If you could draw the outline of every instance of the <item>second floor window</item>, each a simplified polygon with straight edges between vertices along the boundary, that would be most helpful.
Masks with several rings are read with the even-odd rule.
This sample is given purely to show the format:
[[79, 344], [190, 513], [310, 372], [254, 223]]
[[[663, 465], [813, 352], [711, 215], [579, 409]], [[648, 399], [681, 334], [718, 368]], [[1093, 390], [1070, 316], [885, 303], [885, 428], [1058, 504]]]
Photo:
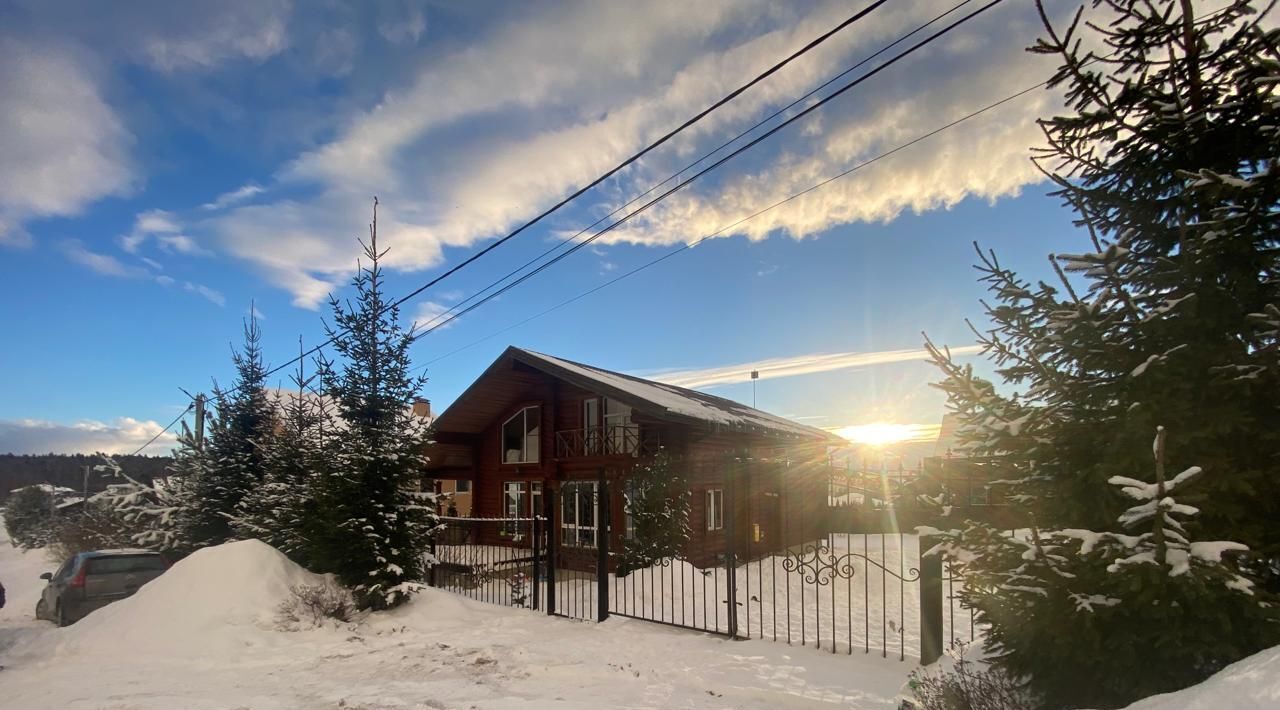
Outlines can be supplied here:
[[540, 407], [533, 406], [522, 409], [504, 423], [502, 429], [502, 463], [536, 463], [539, 459], [540, 431]]

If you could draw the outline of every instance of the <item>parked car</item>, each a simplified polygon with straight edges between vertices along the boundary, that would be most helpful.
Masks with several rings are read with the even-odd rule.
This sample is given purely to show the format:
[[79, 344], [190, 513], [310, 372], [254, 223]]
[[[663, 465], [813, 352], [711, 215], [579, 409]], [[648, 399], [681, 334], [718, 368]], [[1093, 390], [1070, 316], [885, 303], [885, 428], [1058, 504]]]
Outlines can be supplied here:
[[42, 574], [39, 578], [49, 580], [35, 609], [36, 618], [54, 621], [60, 626], [66, 626], [82, 618], [94, 610], [132, 595], [143, 585], [162, 574], [168, 567], [167, 561], [159, 554], [151, 551], [122, 549], [96, 551], [80, 553], [65, 561], [56, 572]]

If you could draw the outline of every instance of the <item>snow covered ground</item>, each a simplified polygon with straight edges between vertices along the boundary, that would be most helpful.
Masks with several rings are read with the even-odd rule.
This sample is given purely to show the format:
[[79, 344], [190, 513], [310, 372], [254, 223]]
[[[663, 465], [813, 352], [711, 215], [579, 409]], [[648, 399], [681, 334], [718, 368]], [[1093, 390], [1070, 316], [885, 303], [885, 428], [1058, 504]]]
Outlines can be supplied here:
[[272, 613], [291, 585], [314, 578], [267, 546], [251, 541], [221, 546], [192, 555], [133, 597], [93, 614], [66, 630], [29, 618], [42, 584], [37, 575], [52, 568], [38, 553], [21, 553], [0, 539], [0, 575], [10, 592], [10, 604], [0, 612], [0, 694], [5, 708], [168, 708], [273, 710], [285, 708], [517, 708], [560, 707], [791, 708], [814, 707], [890, 708], [912, 665], [876, 656], [834, 656], [765, 641], [737, 641], [626, 619], [590, 624], [476, 602], [440, 590], [428, 590], [404, 607], [351, 625], [293, 632], [275, 630]]

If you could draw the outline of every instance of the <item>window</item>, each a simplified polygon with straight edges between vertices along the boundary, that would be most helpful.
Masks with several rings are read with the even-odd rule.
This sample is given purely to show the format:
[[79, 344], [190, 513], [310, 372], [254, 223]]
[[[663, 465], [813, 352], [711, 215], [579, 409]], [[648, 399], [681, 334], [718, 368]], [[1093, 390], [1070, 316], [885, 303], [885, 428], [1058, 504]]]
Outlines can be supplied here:
[[610, 453], [634, 454], [638, 443], [638, 429], [631, 424], [631, 408], [614, 400], [605, 398], [604, 421], [605, 429], [609, 438], [608, 449]]
[[585, 453], [594, 455], [601, 453], [603, 444], [600, 407], [600, 398], [593, 397], [583, 401], [583, 432]]
[[530, 482], [530, 517], [542, 516], [544, 512], [542, 495], [543, 493], [543, 486], [542, 482]]
[[503, 463], [536, 463], [539, 459], [540, 429], [540, 408], [535, 406], [522, 409], [504, 423], [502, 429]]
[[455, 493], [471, 493], [471, 480], [457, 480], [455, 483]]
[[[528, 508], [527, 501], [525, 483], [518, 481], [509, 481], [504, 483], [503, 490], [503, 517], [512, 519], [526, 517]], [[508, 535], [516, 535], [522, 531], [522, 523], [514, 521], [503, 523], [502, 532]]]
[[596, 547], [598, 524], [596, 500], [597, 484], [593, 481], [588, 482], [569, 482], [564, 484], [561, 490], [561, 512], [562, 544], [570, 546], [585, 547]]
[[723, 489], [710, 489], [706, 491], [706, 505], [705, 509], [706, 529], [712, 531], [723, 529]]

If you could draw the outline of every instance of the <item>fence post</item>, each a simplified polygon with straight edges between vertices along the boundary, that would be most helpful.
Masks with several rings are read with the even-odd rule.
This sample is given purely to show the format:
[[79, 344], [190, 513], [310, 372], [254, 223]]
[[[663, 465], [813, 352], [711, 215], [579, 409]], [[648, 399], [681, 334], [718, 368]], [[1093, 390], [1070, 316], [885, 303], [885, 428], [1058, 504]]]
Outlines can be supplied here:
[[536, 610], [539, 608], [540, 596], [539, 580], [541, 565], [541, 533], [543, 526], [539, 524], [541, 511], [532, 511], [531, 531], [532, 537], [531, 542], [532, 562], [531, 567], [532, 603], [532, 609]]
[[939, 542], [937, 538], [932, 536], [920, 536], [919, 541], [921, 575], [920, 580], [920, 665], [928, 665], [936, 661], [941, 657], [943, 649], [943, 599], [942, 558], [941, 553], [928, 556], [924, 554]]
[[737, 511], [733, 487], [733, 474], [736, 469], [731, 462], [725, 469], [724, 494], [724, 521], [726, 545], [726, 573], [727, 613], [728, 633], [730, 637], [736, 637], [738, 632], [736, 583], [736, 554], [735, 519]]
[[436, 587], [436, 569], [438, 565], [436, 536], [439, 532], [438, 528], [429, 538], [429, 552], [433, 561], [428, 570], [428, 585], [432, 587]]
[[556, 558], [559, 545], [559, 538], [554, 521], [555, 507], [561, 493], [560, 486], [552, 488], [549, 481], [544, 485], [543, 506], [543, 513], [546, 520], [544, 524], [547, 530], [546, 563], [546, 592], [547, 614], [552, 615], [556, 614]]
[[608, 485], [604, 468], [600, 468], [598, 473], [597, 514], [597, 622], [603, 622], [609, 617], [609, 596], [608, 573], [610, 525], [608, 498]]

